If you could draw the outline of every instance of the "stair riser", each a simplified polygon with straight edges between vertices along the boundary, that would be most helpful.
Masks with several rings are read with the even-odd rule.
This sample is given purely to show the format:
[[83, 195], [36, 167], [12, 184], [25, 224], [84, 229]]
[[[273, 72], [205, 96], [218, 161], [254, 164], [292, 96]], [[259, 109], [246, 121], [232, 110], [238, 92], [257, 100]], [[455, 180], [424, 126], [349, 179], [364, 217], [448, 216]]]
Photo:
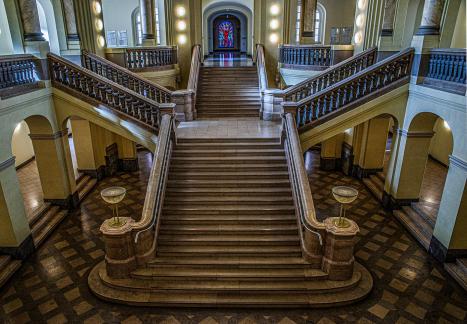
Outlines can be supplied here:
[[[190, 166], [198, 164], [204, 165], [208, 164], [213, 166], [225, 164], [230, 166], [231, 165], [240, 166], [246, 164], [278, 164], [287, 162], [284, 157], [273, 157], [267, 158], [263, 157], [259, 157], [252, 159], [251, 156], [246, 157], [242, 158], [236, 158], [228, 155], [221, 157], [208, 158], [203, 156], [197, 156], [193, 158], [173, 157], [171, 160], [171, 166], [179, 166], [183, 167], [185, 163], [190, 163]], [[222, 168], [222, 166], [219, 167]]]
[[180, 173], [176, 174], [172, 174], [170, 179], [177, 180], [212, 180], [214, 176], [219, 180], [244, 180], [259, 179], [263, 180], [268, 179], [288, 179], [288, 175], [263, 175], [259, 176], [251, 175], [240, 175], [236, 174], [228, 175], [217, 175], [214, 173], [211, 175], [192, 175], [194, 174], [187, 175]]
[[239, 183], [241, 182], [235, 183], [230, 183], [219, 181], [211, 183], [204, 183], [196, 182], [196, 180], [192, 180], [185, 183], [180, 182], [175, 182], [176, 180], [169, 181], [167, 185], [170, 191], [170, 188], [179, 188], [181, 183], [187, 189], [206, 188], [213, 188], [214, 191], [216, 187], [217, 188], [251, 188], [249, 189], [256, 188], [261, 189], [266, 185], [270, 188], [290, 188], [290, 184], [286, 182], [270, 183], [262, 184], [264, 183]]
[[[214, 190], [209, 192], [201, 190], [198, 192], [191, 192], [193, 191], [187, 192], [179, 191], [175, 188], [168, 188], [166, 192], [166, 196], [171, 200], [178, 197], [187, 195], [190, 197], [200, 197], [198, 198], [207, 197], [229, 197], [233, 195], [238, 195], [243, 194], [241, 190], [234, 192], [217, 192], [213, 189]], [[248, 192], [248, 195], [262, 198], [267, 197], [278, 197], [289, 196], [293, 193], [284, 191], [270, 192], [261, 192], [259, 187], [257, 192]]]

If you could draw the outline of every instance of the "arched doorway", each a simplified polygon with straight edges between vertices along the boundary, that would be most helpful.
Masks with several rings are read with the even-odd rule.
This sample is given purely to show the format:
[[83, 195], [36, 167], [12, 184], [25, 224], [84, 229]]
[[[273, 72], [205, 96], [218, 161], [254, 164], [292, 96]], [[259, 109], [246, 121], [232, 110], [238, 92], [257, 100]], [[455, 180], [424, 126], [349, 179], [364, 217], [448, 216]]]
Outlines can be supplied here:
[[213, 26], [212, 33], [214, 48], [214, 52], [222, 52], [226, 51], [231, 52], [240, 52], [240, 41], [241, 35], [240, 31], [241, 27], [241, 23], [239, 19], [234, 16], [229, 14], [225, 14], [218, 17], [213, 21]]

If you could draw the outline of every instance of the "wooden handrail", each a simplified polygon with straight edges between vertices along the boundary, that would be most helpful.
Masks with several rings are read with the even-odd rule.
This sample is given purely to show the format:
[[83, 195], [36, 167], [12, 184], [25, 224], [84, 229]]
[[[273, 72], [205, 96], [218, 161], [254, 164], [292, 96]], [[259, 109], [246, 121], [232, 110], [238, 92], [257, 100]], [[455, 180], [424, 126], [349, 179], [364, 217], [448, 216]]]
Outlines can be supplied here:
[[192, 91], [197, 92], [197, 88], [198, 84], [199, 74], [201, 63], [201, 44], [197, 44], [193, 46], [191, 64], [189, 78], [187, 88], [187, 90]]
[[358, 103], [373, 96], [382, 94], [382, 91], [409, 82], [414, 52], [414, 48], [408, 48], [373, 65], [372, 66], [334, 84], [305, 98], [298, 102], [286, 102], [282, 103], [286, 111], [295, 111], [297, 125], [301, 131], [306, 131], [314, 121], [335, 113], [352, 104]]
[[159, 103], [167, 103], [171, 102], [172, 91], [149, 80], [140, 76], [137, 74], [110, 61], [97, 55], [90, 53], [83, 49], [81, 59], [84, 67], [108, 79], [132, 90]]
[[55, 54], [50, 53], [47, 55], [49, 66], [49, 71], [52, 83], [56, 87], [69, 92], [83, 99], [91, 102], [95, 104], [100, 103], [127, 117], [144, 125], [156, 131], [160, 121], [161, 109], [165, 109], [175, 106], [172, 104], [160, 104], [110, 80], [87, 69], [77, 65]]
[[344, 79], [372, 65], [376, 62], [377, 51], [377, 47], [373, 47], [347, 59], [333, 66], [321, 73], [313, 77], [303, 81], [283, 91], [284, 101], [298, 101], [309, 96], [315, 92]]

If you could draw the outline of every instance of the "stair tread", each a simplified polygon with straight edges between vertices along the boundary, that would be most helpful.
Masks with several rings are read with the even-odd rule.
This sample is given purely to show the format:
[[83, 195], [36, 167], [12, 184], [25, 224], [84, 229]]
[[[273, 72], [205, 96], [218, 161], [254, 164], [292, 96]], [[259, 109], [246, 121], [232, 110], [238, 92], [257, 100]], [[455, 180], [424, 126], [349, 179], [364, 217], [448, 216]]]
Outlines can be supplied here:
[[408, 207], [404, 209], [405, 205], [402, 210], [394, 210], [393, 212], [396, 217], [405, 224], [407, 228], [422, 245], [426, 249], [428, 250], [430, 243], [432, 235], [432, 230], [430, 232], [426, 225], [424, 226], [425, 223], [419, 215], [415, 212], [410, 212]]
[[258, 256], [252, 257], [244, 256], [240, 257], [222, 256], [216, 256], [208, 257], [198, 256], [196, 257], [158, 257], [148, 263], [150, 265], [161, 265], [165, 264], [170, 265], [201, 265], [232, 266], [246, 266], [269, 265], [308, 265], [301, 257], [264, 257]]

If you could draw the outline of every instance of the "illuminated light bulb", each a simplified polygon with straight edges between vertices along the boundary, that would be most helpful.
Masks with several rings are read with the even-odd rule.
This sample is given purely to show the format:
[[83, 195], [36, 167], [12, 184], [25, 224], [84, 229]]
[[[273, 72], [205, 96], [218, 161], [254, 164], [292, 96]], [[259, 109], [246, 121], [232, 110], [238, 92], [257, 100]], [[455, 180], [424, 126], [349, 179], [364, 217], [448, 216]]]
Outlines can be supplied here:
[[100, 3], [98, 1], [94, 1], [93, 5], [94, 13], [96, 14], [100, 14], [102, 12], [102, 8]]
[[176, 9], [176, 15], [179, 17], [184, 17], [186, 13], [186, 11], [184, 7], [182, 6], [178, 6]]
[[180, 31], [185, 31], [187, 27], [186, 22], [183, 20], [181, 20], [177, 22], [177, 29]]
[[277, 30], [279, 27], [279, 21], [276, 19], [272, 19], [274, 20], [271, 20], [270, 24], [270, 28], [273, 30]]
[[446, 122], [448, 121], [444, 121], [443, 126], [444, 124], [444, 127], [448, 130], [450, 130], [450, 127], [448, 123]]
[[96, 30], [100, 32], [101, 30], [102, 32], [103, 27], [103, 23], [101, 19], [97, 19], [95, 22], [95, 24]]
[[99, 37], [98, 35], [97, 42], [100, 47], [104, 47], [105, 45], [105, 41], [104, 37], [100, 35]]
[[358, 0], [358, 7], [361, 11], [362, 10], [365, 8], [366, 4], [366, 0]]
[[279, 39], [278, 34], [274, 33], [270, 35], [269, 39], [271, 43], [278, 43]]
[[364, 16], [363, 14], [359, 14], [356, 19], [356, 24], [358, 27], [362, 27], [364, 22]]
[[270, 9], [270, 13], [273, 15], [278, 15], [280, 11], [280, 9], [279, 5], [275, 4], [271, 6]]
[[186, 35], [182, 34], [178, 36], [178, 43], [181, 44], [186, 44], [187, 40], [187, 39]]
[[361, 44], [362, 40], [362, 34], [361, 32], [357, 32], [354, 36], [354, 40], [356, 44]]

